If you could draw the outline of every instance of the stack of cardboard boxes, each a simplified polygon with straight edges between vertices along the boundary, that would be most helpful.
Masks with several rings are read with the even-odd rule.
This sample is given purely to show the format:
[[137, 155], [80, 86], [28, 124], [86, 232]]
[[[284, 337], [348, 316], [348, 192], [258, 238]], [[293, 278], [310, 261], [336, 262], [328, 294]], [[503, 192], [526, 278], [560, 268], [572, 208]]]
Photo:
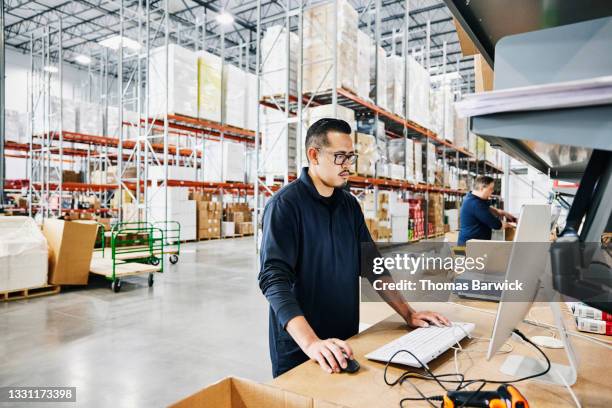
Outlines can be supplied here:
[[424, 236], [424, 222], [425, 218], [424, 209], [424, 200], [421, 198], [414, 198], [409, 200], [409, 219], [410, 217], [409, 226], [409, 239], [413, 240], [422, 239]]
[[444, 233], [444, 217], [443, 213], [444, 209], [444, 201], [442, 193], [430, 193], [429, 195], [428, 210], [429, 234], [439, 234]]
[[253, 234], [253, 228], [251, 211], [246, 203], [230, 203], [226, 205], [225, 214], [225, 218], [226, 222], [230, 222], [234, 223], [234, 228], [235, 234], [245, 235], [249, 235]]
[[377, 199], [373, 193], [366, 194], [364, 202], [364, 216], [366, 220], [366, 225], [374, 241], [383, 242], [388, 242], [392, 236], [391, 224], [389, 212], [389, 192], [385, 191], [379, 191]]
[[203, 239], [220, 238], [221, 234], [221, 222], [222, 204], [212, 200], [212, 196], [208, 193], [197, 191], [193, 191], [190, 198], [197, 202], [197, 227], [198, 231], [197, 238], [199, 240]]

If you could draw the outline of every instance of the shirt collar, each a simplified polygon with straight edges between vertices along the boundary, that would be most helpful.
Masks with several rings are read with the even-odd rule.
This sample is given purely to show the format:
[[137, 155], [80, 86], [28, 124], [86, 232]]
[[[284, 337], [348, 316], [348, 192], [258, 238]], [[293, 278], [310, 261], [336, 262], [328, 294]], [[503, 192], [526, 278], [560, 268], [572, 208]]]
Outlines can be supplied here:
[[[318, 201], [322, 201], [325, 197], [320, 194], [313, 183], [311, 178], [308, 173], [309, 167], [303, 167], [300, 175], [299, 179], [305, 186], [311, 195]], [[335, 188], [331, 196], [330, 196], [334, 204], [337, 203], [342, 193], [341, 188]]]

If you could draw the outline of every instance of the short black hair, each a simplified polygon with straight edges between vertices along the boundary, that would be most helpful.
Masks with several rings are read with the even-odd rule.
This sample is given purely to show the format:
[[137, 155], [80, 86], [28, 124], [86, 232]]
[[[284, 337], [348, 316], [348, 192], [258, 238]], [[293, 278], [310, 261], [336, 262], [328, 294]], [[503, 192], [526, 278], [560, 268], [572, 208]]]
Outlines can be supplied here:
[[305, 151], [307, 152], [310, 147], [324, 147], [329, 145], [329, 141], [327, 137], [327, 132], [333, 131], [350, 135], [352, 132], [351, 126], [344, 120], [332, 118], [323, 118], [318, 120], [310, 126], [307, 132], [305, 140]]
[[480, 175], [476, 177], [474, 184], [474, 189], [479, 190], [488, 186], [495, 181], [495, 179], [489, 176], [484, 175]]

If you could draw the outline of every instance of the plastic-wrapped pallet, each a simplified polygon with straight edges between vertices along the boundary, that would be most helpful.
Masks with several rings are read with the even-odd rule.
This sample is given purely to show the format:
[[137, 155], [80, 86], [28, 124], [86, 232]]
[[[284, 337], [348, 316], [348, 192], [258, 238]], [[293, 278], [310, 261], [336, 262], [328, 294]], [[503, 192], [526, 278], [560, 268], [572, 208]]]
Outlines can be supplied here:
[[[283, 176], [285, 173], [285, 163], [287, 163], [288, 172], [295, 175], [297, 170], [296, 161], [297, 154], [296, 145], [296, 124], [288, 124], [284, 113], [275, 109], [267, 108], [262, 109], [262, 116], [261, 120], [262, 126], [262, 158], [260, 165], [266, 175], [275, 176]], [[307, 159], [302, 155], [304, 161]]]
[[203, 119], [217, 122], [221, 122], [222, 100], [222, 61], [220, 57], [205, 51], [199, 51], [195, 54], [197, 59], [197, 117]]
[[452, 142], [454, 133], [454, 121], [453, 96], [448, 86], [445, 85], [435, 90], [432, 90], [430, 103], [432, 124], [431, 125], [433, 131], [437, 133], [440, 138], [448, 140]]
[[468, 137], [467, 118], [461, 118], [455, 115], [454, 120], [454, 144], [458, 147], [465, 149], [468, 149]]
[[418, 141], [414, 141], [414, 154], [415, 176], [415, 182], [424, 182], [423, 171], [423, 146], [422, 142]]
[[443, 138], [443, 117], [444, 113], [443, 98], [442, 92], [438, 89], [432, 89], [430, 95], [430, 102], [429, 106], [430, 112], [430, 129], [439, 136]]
[[408, 85], [407, 89], [408, 103], [407, 111], [408, 115], [407, 119], [413, 121], [422, 126], [429, 128], [430, 124], [429, 112], [430, 87], [430, 76], [426, 69], [413, 58], [409, 56], [407, 57], [408, 75]]
[[152, 197], [152, 204], [150, 210], [150, 218], [152, 222], [169, 221], [175, 221], [180, 223], [180, 235], [181, 240], [195, 240], [197, 234], [196, 201], [189, 200], [189, 192], [187, 187], [167, 187], [167, 207], [165, 198], [163, 188], [153, 187], [149, 191], [150, 197]]
[[204, 147], [204, 181], [215, 182], [235, 181], [244, 182], [246, 172], [245, 155], [245, 149], [244, 144], [226, 141], [222, 143], [218, 141], [206, 140]]
[[48, 262], [48, 251], [47, 242], [40, 229], [32, 218], [16, 216], [10, 217], [0, 217], [0, 291], [7, 291], [44, 286], [47, 282]]
[[435, 183], [436, 160], [435, 146], [430, 142], [427, 146], [427, 182], [431, 184]]
[[[79, 102], [78, 109], [76, 104], [74, 101], [64, 98], [61, 106], [62, 114], [62, 122], [61, 126], [63, 131], [74, 132], [78, 132], [78, 117], [83, 103]], [[57, 131], [60, 127], [59, 120], [60, 102], [60, 98], [56, 97], [50, 97], [50, 112], [54, 114], [49, 119], [48, 127], [52, 131]], [[34, 114], [34, 133], [39, 134], [45, 131], [44, 127], [42, 103], [40, 103]], [[88, 118], [96, 123], [98, 120], [101, 126], [101, 112], [98, 110], [95, 114], [100, 117], [92, 117]], [[97, 132], [88, 134], [101, 135], [101, 127], [100, 129], [96, 128]], [[88, 105], [93, 105], [91, 104], [84, 103]], [[59, 113], [56, 115], [53, 113]]]
[[377, 162], [379, 155], [376, 146], [376, 139], [374, 136], [358, 132], [355, 133], [355, 149], [358, 156], [355, 170], [358, 175], [368, 177], [373, 177], [375, 173], [375, 163]]
[[455, 116], [454, 109], [454, 96], [449, 87], [444, 87], [444, 134], [444, 138], [449, 141], [454, 142], [454, 120]]
[[389, 163], [389, 176], [391, 179], [404, 180], [405, 178], [405, 167], [402, 165], [391, 163]]
[[[355, 82], [355, 72], [357, 65], [358, 17], [357, 11], [351, 6], [347, 0], [337, 0], [338, 11], [337, 16], [337, 28], [334, 32], [334, 20], [336, 16], [334, 12], [334, 3], [328, 3], [315, 6], [304, 12], [303, 23], [304, 43], [303, 47], [304, 71], [303, 91], [306, 93], [327, 90], [334, 88], [344, 88], [356, 93], [357, 89]], [[337, 83], [333, 85], [333, 72], [329, 69], [332, 65], [334, 37], [337, 37]]]
[[224, 101], [223, 105], [224, 113], [224, 121], [226, 124], [241, 128], [245, 128], [245, 124], [247, 105], [247, 91], [248, 91], [245, 72], [241, 69], [231, 64], [226, 64], [223, 68], [223, 75]]
[[392, 55], [387, 58], [386, 65], [386, 88], [387, 96], [386, 98], [389, 110], [394, 113], [403, 116], [404, 114], [403, 98], [404, 98], [403, 92], [404, 74], [402, 58], [396, 55]]
[[257, 76], [250, 73], [246, 73], [247, 94], [246, 101], [246, 114], [245, 127], [246, 129], [255, 130], [257, 125], [257, 114], [258, 110], [257, 91]]
[[272, 26], [267, 28], [261, 42], [262, 69], [261, 78], [261, 90], [262, 96], [276, 96], [286, 94], [288, 82], [289, 86], [289, 95], [297, 95], [297, 71], [298, 63], [297, 59], [299, 42], [298, 36], [294, 33], [289, 33], [289, 59], [287, 56], [287, 33], [283, 26]]
[[[160, 116], [166, 114], [166, 86], [168, 91], [167, 104], [167, 113], [172, 114], [178, 114], [193, 117], [198, 117], [198, 72], [197, 57], [194, 52], [175, 44], [169, 44], [167, 51], [168, 58], [166, 62], [166, 47], [162, 46], [154, 49], [150, 52], [149, 63], [150, 95], [150, 116]], [[166, 83], [166, 66], [168, 66], [167, 79]]]
[[371, 58], [370, 51], [373, 46], [373, 42], [366, 32], [359, 30], [358, 32], [357, 55], [357, 65], [355, 71], [356, 78], [355, 79], [357, 90], [357, 95], [365, 99], [369, 99], [370, 87], [370, 76]]
[[80, 102], [78, 106], [78, 131], [81, 133], [91, 135], [102, 135], [103, 131], [103, 118], [101, 105], [85, 102]]
[[336, 105], [336, 113], [334, 113], [333, 105], [321, 105], [309, 108], [308, 109], [306, 114], [307, 118], [307, 126], [314, 124], [318, 120], [324, 118], [335, 118], [340, 119], [346, 121], [350, 125], [352, 130], [355, 130], [356, 126], [355, 119], [355, 114], [353, 110], [340, 105]]
[[28, 143], [29, 141], [27, 118], [27, 113], [19, 112], [15, 110], [5, 109], [5, 133], [7, 141], [12, 141], [20, 143]]
[[468, 151], [474, 154], [476, 154], [477, 146], [477, 136], [473, 133], [468, 131]]
[[[386, 85], [386, 73], [387, 75], [386, 62], [387, 58], [384, 49], [381, 47], [376, 48], [373, 44], [370, 50], [372, 64], [370, 66], [370, 78], [376, 78], [376, 104], [383, 109], [389, 110], [387, 98]], [[378, 76], [376, 73], [377, 63], [378, 65]]]
[[[405, 139], [393, 139], [388, 142], [388, 153], [390, 162], [394, 165], [402, 165], [402, 176], [398, 177], [394, 176], [399, 174], [399, 170], [395, 167], [391, 167], [391, 178], [398, 178], [405, 179], [409, 181], [414, 181], [414, 144], [412, 139]], [[404, 177], [403, 169], [406, 168], [406, 176]]]

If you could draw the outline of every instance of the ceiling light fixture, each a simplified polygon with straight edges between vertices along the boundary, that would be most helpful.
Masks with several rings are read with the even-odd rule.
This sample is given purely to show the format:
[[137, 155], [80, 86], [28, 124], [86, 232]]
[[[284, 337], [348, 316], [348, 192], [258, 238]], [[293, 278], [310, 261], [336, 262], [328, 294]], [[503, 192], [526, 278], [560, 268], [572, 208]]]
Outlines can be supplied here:
[[226, 12], [227, 11], [221, 11], [216, 17], [216, 21], [220, 24], [225, 25], [229, 25], [233, 23], [234, 22], [234, 18], [231, 14]]
[[99, 40], [99, 44], [103, 46], [114, 50], [118, 50], [121, 45], [126, 48], [136, 51], [141, 48], [141, 44], [134, 40], [126, 37], [118, 35], [113, 35], [115, 36], [108, 37], [100, 41]]
[[80, 64], [83, 65], [87, 65], [91, 64], [91, 58], [88, 56], [82, 54], [75, 56], [75, 61]]

